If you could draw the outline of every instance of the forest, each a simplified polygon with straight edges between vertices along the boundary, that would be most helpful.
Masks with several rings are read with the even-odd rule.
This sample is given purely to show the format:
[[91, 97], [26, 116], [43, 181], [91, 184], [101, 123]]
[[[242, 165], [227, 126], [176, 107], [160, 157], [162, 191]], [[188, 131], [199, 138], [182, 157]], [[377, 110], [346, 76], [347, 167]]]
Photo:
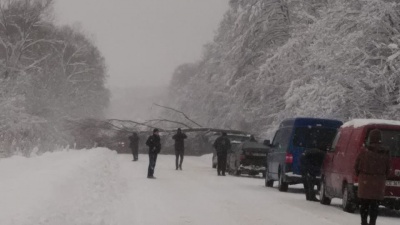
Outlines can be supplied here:
[[[229, 9], [224, 16], [212, 42], [205, 45], [202, 59], [193, 63], [186, 63], [176, 68], [169, 89], [169, 99], [166, 104], [185, 112], [194, 120], [206, 126], [243, 130], [258, 134], [262, 137], [270, 137], [282, 119], [298, 116], [332, 118], [345, 121], [354, 118], [379, 118], [400, 120], [400, 2], [392, 0], [231, 0]], [[168, 118], [179, 120], [176, 115], [170, 114]]]
[[92, 40], [90, 39], [77, 27], [55, 25], [53, 11], [53, 0], [0, 0], [0, 7], [0, 150], [0, 155], [5, 156], [13, 154], [29, 155], [35, 151], [46, 151], [53, 150], [57, 146], [67, 146], [74, 143], [74, 139], [65, 123], [85, 118], [103, 118], [109, 102], [110, 93], [105, 86], [105, 80], [107, 76], [107, 70], [104, 58]]

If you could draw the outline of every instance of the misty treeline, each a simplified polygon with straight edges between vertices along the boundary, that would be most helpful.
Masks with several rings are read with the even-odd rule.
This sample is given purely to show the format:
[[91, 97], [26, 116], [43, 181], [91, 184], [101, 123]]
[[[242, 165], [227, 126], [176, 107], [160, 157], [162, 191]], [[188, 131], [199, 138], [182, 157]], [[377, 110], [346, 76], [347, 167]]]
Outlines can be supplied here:
[[95, 45], [79, 29], [68, 26], [56, 26], [53, 21], [52, 0], [0, 0], [0, 148], [4, 157], [18, 152], [28, 156], [32, 150], [37, 149], [41, 151], [51, 150], [56, 146], [66, 146], [74, 142], [69, 132], [64, 125], [65, 121], [89, 117], [94, 118], [101, 118], [109, 100], [109, 91], [105, 88], [106, 68], [104, 59]]
[[282, 119], [297, 116], [337, 118], [345, 121], [351, 118], [377, 118], [400, 119], [400, 2], [392, 0], [230, 0], [230, 9], [226, 12], [213, 41], [205, 45], [203, 57], [199, 62], [180, 65], [175, 71], [170, 86], [169, 105], [185, 112], [193, 119], [206, 126], [237, 129], [250, 131], [268, 138]]

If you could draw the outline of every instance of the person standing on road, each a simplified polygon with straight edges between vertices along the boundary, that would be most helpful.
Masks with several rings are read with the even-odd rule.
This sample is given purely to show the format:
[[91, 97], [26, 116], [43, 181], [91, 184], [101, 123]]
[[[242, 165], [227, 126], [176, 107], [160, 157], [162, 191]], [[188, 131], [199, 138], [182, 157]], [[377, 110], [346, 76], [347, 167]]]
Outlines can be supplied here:
[[227, 160], [227, 156], [228, 152], [231, 148], [231, 143], [228, 137], [227, 138], [227, 133], [223, 132], [222, 135], [223, 136], [218, 137], [214, 143], [214, 147], [216, 150], [217, 154], [218, 166], [217, 168], [218, 176], [220, 176], [222, 172], [222, 176], [225, 176]]
[[255, 135], [251, 135], [249, 141], [250, 142], [258, 143], [257, 142], [257, 141], [254, 136]]
[[[360, 201], [360, 205], [361, 225], [375, 225], [379, 212], [379, 202], [384, 199], [385, 193], [386, 179], [390, 171], [390, 158], [389, 151], [381, 144], [382, 140], [381, 130], [375, 129], [370, 132], [367, 144], [367, 150], [359, 154], [355, 166], [355, 171], [358, 178], [358, 197]], [[368, 215], [370, 220], [368, 224]]]
[[[175, 141], [175, 145], [176, 163], [176, 170], [180, 169], [181, 170], [182, 170], [182, 166], [184, 155], [184, 141], [187, 137], [187, 135], [186, 134], [182, 132], [180, 128], [178, 128], [177, 133], [172, 137]], [[180, 161], [179, 159], [180, 157]]]
[[154, 174], [154, 170], [156, 165], [157, 157], [161, 150], [161, 140], [159, 135], [159, 131], [158, 129], [154, 129], [153, 131], [153, 135], [152, 135], [147, 139], [146, 144], [149, 148], [149, 161], [148, 174], [147, 178], [151, 179], [155, 179]]
[[317, 148], [312, 148], [304, 151], [300, 158], [300, 165], [302, 176], [305, 192], [307, 201], [318, 201], [314, 188], [317, 183], [318, 183], [317, 176], [319, 176], [321, 172], [321, 168], [325, 157], [325, 152]]
[[130, 143], [130, 147], [132, 151], [133, 157], [133, 161], [137, 161], [138, 159], [139, 140], [138, 134], [134, 132], [133, 132], [131, 136], [129, 136]]

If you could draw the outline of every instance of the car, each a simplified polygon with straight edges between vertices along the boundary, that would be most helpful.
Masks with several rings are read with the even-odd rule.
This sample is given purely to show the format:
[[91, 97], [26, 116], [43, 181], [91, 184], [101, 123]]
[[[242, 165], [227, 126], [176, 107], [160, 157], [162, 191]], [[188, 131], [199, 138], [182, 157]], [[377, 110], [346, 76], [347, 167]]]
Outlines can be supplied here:
[[263, 144], [255, 142], [246, 141], [246, 142], [241, 143], [232, 149], [231, 153], [228, 154], [228, 158], [227, 162], [228, 172], [233, 175], [237, 175], [238, 176], [244, 174], [252, 175], [253, 176], [258, 175], [261, 173], [264, 178], [265, 176], [265, 162], [268, 152], [270, 148]]
[[325, 151], [333, 141], [338, 129], [343, 123], [338, 120], [311, 118], [293, 118], [282, 121], [275, 135], [271, 145], [271, 151], [268, 153], [266, 165], [267, 165], [265, 180], [265, 185], [268, 187], [273, 187], [274, 181], [278, 181], [278, 187], [279, 191], [284, 192], [288, 191], [289, 184], [290, 185], [302, 183], [302, 179], [300, 167], [300, 158], [305, 149], [319, 147], [326, 145]]
[[[238, 145], [246, 141], [250, 140], [250, 134], [231, 134], [227, 133], [229, 134], [227, 135], [231, 142], [231, 149], [233, 149]], [[212, 160], [212, 168], [217, 168], [217, 164], [218, 164], [216, 151], [214, 149]], [[213, 139], [211, 139], [213, 144], [217, 137], [218, 137], [219, 133], [215, 133]]]
[[366, 151], [366, 145], [369, 132], [373, 129], [379, 129], [382, 133], [382, 144], [390, 149], [391, 161], [391, 171], [387, 181], [384, 201], [380, 201], [382, 205], [391, 208], [400, 209], [400, 121], [391, 121], [367, 119], [363, 120], [358, 119], [347, 122], [343, 125], [336, 136], [332, 146], [326, 154], [322, 169], [320, 196], [320, 200], [321, 204], [330, 205], [332, 197], [342, 199], [342, 206], [344, 211], [349, 212], [354, 212], [357, 207], [357, 194], [358, 180], [355, 171], [355, 162], [358, 156], [361, 152]]

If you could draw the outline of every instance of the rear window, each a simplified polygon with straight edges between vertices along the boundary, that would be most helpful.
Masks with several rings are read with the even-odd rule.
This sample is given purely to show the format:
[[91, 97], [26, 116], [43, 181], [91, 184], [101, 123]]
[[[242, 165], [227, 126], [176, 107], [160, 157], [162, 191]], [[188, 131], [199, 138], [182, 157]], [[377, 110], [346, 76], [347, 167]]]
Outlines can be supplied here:
[[293, 143], [295, 147], [314, 148], [318, 148], [325, 151], [326, 150], [330, 147], [336, 135], [337, 131], [338, 130], [333, 128], [317, 127], [299, 127], [295, 129], [295, 133], [294, 136]]
[[389, 148], [391, 157], [400, 157], [400, 130], [381, 130], [382, 134], [382, 143], [385, 147]]

